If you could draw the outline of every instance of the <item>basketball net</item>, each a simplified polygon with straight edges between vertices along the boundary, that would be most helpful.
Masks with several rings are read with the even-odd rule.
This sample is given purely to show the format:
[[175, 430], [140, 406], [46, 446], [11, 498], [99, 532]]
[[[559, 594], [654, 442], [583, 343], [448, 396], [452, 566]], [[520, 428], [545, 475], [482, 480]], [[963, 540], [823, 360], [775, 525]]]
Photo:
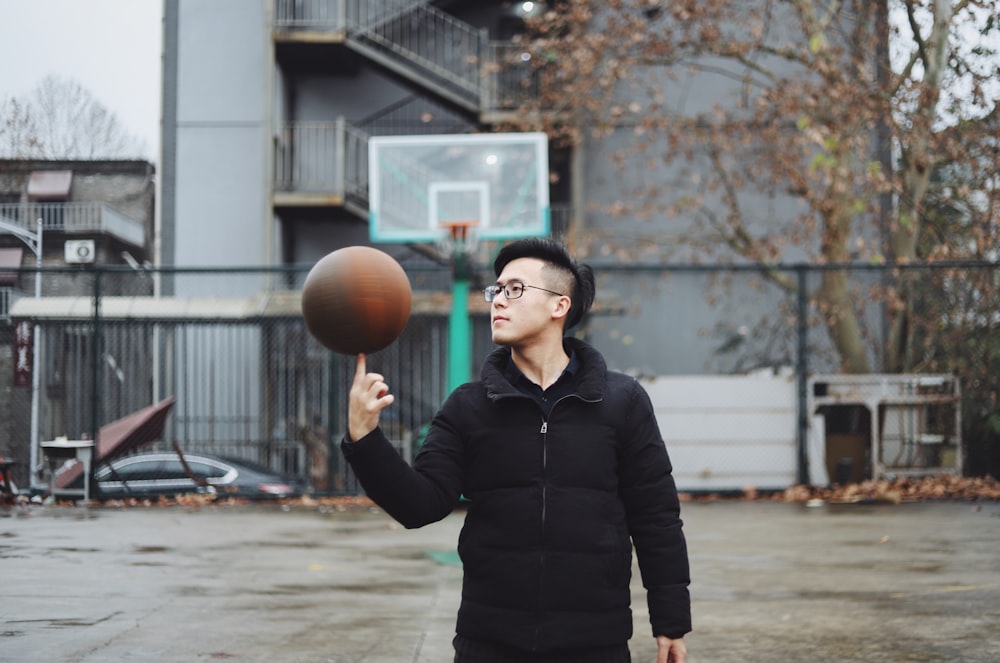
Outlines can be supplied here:
[[474, 252], [478, 246], [476, 229], [478, 222], [474, 220], [455, 220], [453, 221], [443, 221], [438, 225], [446, 231], [442, 238], [438, 240], [437, 245], [442, 253], [452, 258], [466, 256]]

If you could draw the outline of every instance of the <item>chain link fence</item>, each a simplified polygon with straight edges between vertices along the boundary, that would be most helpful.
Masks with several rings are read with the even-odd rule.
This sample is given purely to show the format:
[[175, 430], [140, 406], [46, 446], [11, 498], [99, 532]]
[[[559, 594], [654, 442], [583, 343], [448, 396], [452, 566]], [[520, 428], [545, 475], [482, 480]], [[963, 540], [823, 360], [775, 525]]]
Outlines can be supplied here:
[[[347, 393], [353, 374], [354, 360], [325, 351], [305, 330], [299, 307], [299, 289], [309, 268], [179, 269], [85, 268], [22, 268], [17, 280], [31, 292], [36, 276], [42, 277], [40, 298], [22, 293], [1, 316], [0, 323], [0, 456], [19, 460], [13, 475], [19, 486], [29, 483], [30, 440], [92, 437], [105, 425], [172, 396], [176, 399], [156, 448], [213, 453], [249, 460], [308, 483], [318, 493], [354, 493], [359, 489], [336, 448], [346, 426]], [[598, 277], [598, 304], [576, 334], [594, 343], [607, 357], [610, 367], [642, 376], [787, 371], [797, 376], [802, 400], [809, 375], [843, 369], [834, 338], [842, 311], [816, 295], [836, 276], [846, 277], [851, 305], [859, 314], [857, 331], [873, 373], [886, 370], [886, 350], [902, 288], [907, 288], [906, 372], [954, 374], [962, 379], [965, 473], [994, 475], [1000, 467], [1000, 357], [998, 267], [993, 263], [939, 265], [892, 270], [871, 266], [724, 267], [592, 264]], [[402, 454], [409, 458], [446, 393], [451, 271], [444, 267], [409, 270], [416, 298], [410, 322], [397, 342], [368, 359], [371, 369], [385, 374], [398, 400], [383, 415], [383, 426]], [[491, 349], [487, 303], [472, 301], [472, 374]], [[492, 272], [475, 268], [471, 277], [473, 289], [494, 281]]]

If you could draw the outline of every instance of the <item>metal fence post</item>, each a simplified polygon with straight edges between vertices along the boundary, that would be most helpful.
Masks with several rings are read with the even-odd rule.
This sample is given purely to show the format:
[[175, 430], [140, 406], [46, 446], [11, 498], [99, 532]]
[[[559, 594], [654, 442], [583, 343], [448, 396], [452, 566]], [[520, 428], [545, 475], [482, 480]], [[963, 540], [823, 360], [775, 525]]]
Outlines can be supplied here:
[[795, 267], [797, 279], [797, 292], [796, 322], [797, 330], [796, 363], [798, 424], [797, 437], [798, 465], [798, 484], [810, 484], [808, 448], [809, 415], [808, 410], [808, 304], [807, 283], [808, 267], [802, 263]]
[[328, 393], [326, 430], [327, 458], [327, 471], [328, 481], [326, 489], [329, 493], [341, 491], [342, 471], [343, 466], [338, 442], [341, 434], [346, 434], [347, 423], [341, 421], [339, 414], [342, 395], [341, 374], [340, 368], [342, 359], [334, 352], [329, 352], [327, 365]]
[[100, 377], [103, 360], [103, 332], [101, 322], [101, 285], [102, 268], [95, 266], [94, 271], [93, 302], [92, 356], [91, 411], [91, 438], [94, 442], [93, 455], [90, 469], [91, 473], [87, 494], [84, 499], [90, 500], [96, 498], [96, 470], [100, 463], [99, 441], [101, 392], [101, 382]]

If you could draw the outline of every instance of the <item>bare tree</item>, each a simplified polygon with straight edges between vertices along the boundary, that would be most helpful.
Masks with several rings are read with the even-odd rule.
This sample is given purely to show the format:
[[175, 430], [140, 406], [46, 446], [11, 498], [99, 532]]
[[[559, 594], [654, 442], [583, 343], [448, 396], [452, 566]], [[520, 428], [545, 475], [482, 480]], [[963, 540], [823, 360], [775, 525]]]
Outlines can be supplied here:
[[[990, 135], [981, 120], [996, 106], [1000, 70], [995, 46], [1000, 35], [1000, 0], [617, 0], [562, 2], [533, 24], [533, 38], [527, 48], [536, 64], [541, 93], [534, 108], [521, 108], [519, 128], [543, 128], [553, 137], [577, 143], [605, 141], [629, 188], [621, 199], [592, 201], [604, 215], [621, 217], [624, 227], [600, 242], [631, 240], [634, 246], [656, 246], [668, 219], [689, 258], [772, 263], [797, 255], [816, 263], [899, 263], [968, 256], [951, 235], [928, 247], [927, 204], [932, 174], [943, 162], [964, 170], [983, 168], [972, 148]], [[862, 315], [864, 301], [845, 270], [829, 270], [812, 296], [846, 372], [870, 372], [875, 344], [866, 332]], [[883, 292], [891, 322], [886, 349], [878, 348], [887, 370], [906, 370], [916, 364], [907, 332], [912, 326], [915, 272], [903, 271]], [[796, 286], [777, 272], [768, 272], [771, 282], [790, 290]], [[777, 215], [760, 201], [779, 200]], [[641, 219], [653, 219], [641, 237]]]
[[118, 158], [140, 157], [145, 151], [144, 142], [129, 133], [117, 117], [76, 81], [49, 75], [24, 99], [10, 98], [0, 102], [0, 155], [16, 158], [78, 159]]
[[23, 102], [15, 98], [0, 99], [0, 156], [5, 156], [11, 158], [27, 158], [38, 153], [40, 148], [35, 121], [30, 112]]

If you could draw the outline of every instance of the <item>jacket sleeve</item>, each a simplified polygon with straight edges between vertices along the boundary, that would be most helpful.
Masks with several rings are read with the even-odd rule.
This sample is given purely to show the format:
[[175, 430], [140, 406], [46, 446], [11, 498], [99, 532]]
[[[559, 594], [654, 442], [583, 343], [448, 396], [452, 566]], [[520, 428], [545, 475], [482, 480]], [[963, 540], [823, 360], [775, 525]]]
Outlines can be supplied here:
[[341, 443], [342, 453], [351, 466], [368, 496], [392, 517], [406, 528], [417, 528], [444, 518], [455, 508], [460, 498], [463, 473], [461, 442], [454, 430], [439, 413], [432, 423], [424, 444], [419, 451], [412, 466], [407, 463], [378, 428], [356, 442], [351, 442], [345, 437]]
[[620, 491], [625, 505], [629, 529], [636, 552], [643, 584], [647, 591], [647, 599], [653, 635], [663, 635], [673, 638], [681, 637], [692, 629], [689, 591], [690, 577], [688, 554], [680, 516], [680, 505], [668, 454], [658, 426], [649, 396], [639, 383], [633, 380], [630, 400], [627, 411], [620, 464]]

